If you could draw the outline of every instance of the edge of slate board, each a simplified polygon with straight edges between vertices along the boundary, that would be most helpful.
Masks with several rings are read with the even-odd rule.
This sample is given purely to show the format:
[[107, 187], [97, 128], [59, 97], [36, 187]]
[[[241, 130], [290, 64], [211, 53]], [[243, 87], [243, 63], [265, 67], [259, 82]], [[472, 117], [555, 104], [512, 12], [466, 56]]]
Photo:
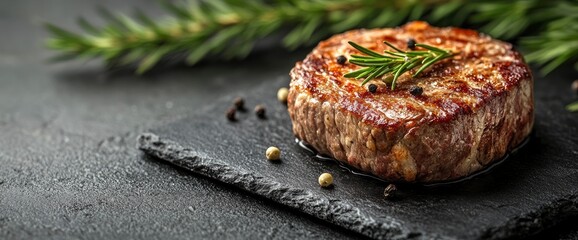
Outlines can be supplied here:
[[[138, 148], [148, 154], [182, 168], [231, 185], [298, 210], [315, 217], [375, 239], [450, 239], [446, 236], [434, 235], [430, 233], [410, 230], [404, 227], [402, 223], [393, 218], [389, 217], [383, 221], [379, 222], [365, 214], [359, 209], [343, 201], [318, 196], [306, 189], [297, 188], [282, 184], [272, 179], [244, 169], [232, 166], [221, 161], [207, 156], [201, 152], [186, 148], [175, 142], [158, 136], [152, 133], [143, 133], [138, 138]], [[524, 237], [520, 235], [530, 235], [563, 219], [565, 213], [578, 211], [578, 200], [576, 195], [569, 195], [543, 209], [513, 219], [505, 225], [487, 230], [480, 238], [485, 239], [501, 239], [513, 237]]]
[[148, 154], [177, 166], [225, 183], [229, 184], [303, 212], [318, 218], [375, 239], [414, 239], [418, 238], [437, 239], [443, 238], [419, 232], [412, 232], [405, 228], [397, 220], [390, 218], [383, 222], [378, 222], [366, 215], [357, 208], [340, 200], [330, 199], [318, 196], [307, 190], [284, 185], [260, 174], [231, 166], [219, 160], [208, 157], [201, 153], [184, 147], [173, 141], [161, 138], [153, 133], [143, 133], [138, 138], [138, 148]]

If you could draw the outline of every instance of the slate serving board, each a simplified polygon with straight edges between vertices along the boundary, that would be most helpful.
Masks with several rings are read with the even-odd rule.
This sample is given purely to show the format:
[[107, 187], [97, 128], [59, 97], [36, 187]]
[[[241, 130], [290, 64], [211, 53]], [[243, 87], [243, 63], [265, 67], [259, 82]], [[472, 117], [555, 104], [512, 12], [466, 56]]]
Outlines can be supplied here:
[[[569, 216], [578, 214], [578, 116], [563, 109], [559, 93], [568, 90], [559, 84], [550, 84], [545, 80], [536, 80], [536, 119], [533, 133], [527, 144], [489, 172], [460, 183], [431, 187], [412, 185], [401, 185], [394, 198], [385, 198], [382, 193], [387, 183], [374, 179], [353, 174], [331, 161], [322, 161], [298, 146], [292, 133], [290, 120], [286, 108], [276, 100], [276, 92], [279, 87], [288, 85], [288, 78], [269, 81], [253, 89], [241, 89], [237, 95], [224, 98], [200, 111], [195, 115], [144, 133], [138, 138], [138, 147], [146, 153], [183, 168], [235, 186], [326, 221], [376, 239], [499, 239], [531, 235], [553, 225]], [[245, 113], [237, 112], [238, 122], [229, 122], [224, 114], [236, 96], [244, 96], [249, 110]], [[278, 146], [282, 151], [281, 163], [272, 163], [265, 160], [264, 153], [268, 146]], [[324, 172], [331, 172], [334, 177], [334, 187], [329, 189], [319, 188], [317, 177]], [[262, 120], [253, 115], [252, 108], [257, 104], [266, 104], [267, 119]]]

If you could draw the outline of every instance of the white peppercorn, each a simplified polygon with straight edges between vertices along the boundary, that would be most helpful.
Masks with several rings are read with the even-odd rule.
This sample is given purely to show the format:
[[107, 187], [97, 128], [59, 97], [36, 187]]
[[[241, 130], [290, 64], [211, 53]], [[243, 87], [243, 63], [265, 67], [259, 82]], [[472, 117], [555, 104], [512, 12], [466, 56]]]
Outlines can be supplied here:
[[272, 146], [273, 147], [269, 147], [266, 151], [266, 156], [268, 160], [278, 160], [280, 159], [280, 155], [281, 153], [279, 148]]
[[282, 103], [286, 103], [289, 92], [288, 88], [283, 87], [278, 90], [277, 95], [278, 101]]
[[321, 187], [328, 187], [332, 185], [333, 183], [333, 178], [331, 174], [329, 173], [324, 173], [319, 176], [318, 182]]

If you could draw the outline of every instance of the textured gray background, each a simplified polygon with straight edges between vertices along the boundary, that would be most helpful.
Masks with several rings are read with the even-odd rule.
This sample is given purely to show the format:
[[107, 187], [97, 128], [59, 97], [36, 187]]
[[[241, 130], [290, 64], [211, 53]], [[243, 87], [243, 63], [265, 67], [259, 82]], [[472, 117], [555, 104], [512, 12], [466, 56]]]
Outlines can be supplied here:
[[[155, 238], [315, 238], [359, 238], [354, 234], [336, 228], [246, 193], [155, 161], [149, 161], [134, 147], [136, 135], [145, 130], [190, 115], [220, 96], [253, 86], [268, 79], [253, 78], [247, 64], [264, 66], [267, 78], [285, 78], [294, 61], [303, 57], [307, 50], [289, 54], [279, 50], [256, 54], [248, 62], [225, 64], [226, 72], [214, 64], [205, 64], [192, 68], [170, 68], [141, 77], [119, 72], [105, 72], [99, 62], [78, 61], [48, 65], [46, 61], [53, 53], [42, 48], [42, 41], [47, 35], [42, 29], [41, 24], [47, 21], [75, 29], [75, 17], [80, 15], [96, 20], [95, 7], [100, 5], [128, 13], [135, 5], [155, 15], [159, 14], [158, 5], [147, 1], [95, 1], [84, 0], [34, 1], [0, 1], [0, 239], [16, 239]], [[570, 220], [562, 227], [547, 232], [545, 236], [574, 240], [578, 235]], [[572, 79], [554, 79], [566, 84]]]

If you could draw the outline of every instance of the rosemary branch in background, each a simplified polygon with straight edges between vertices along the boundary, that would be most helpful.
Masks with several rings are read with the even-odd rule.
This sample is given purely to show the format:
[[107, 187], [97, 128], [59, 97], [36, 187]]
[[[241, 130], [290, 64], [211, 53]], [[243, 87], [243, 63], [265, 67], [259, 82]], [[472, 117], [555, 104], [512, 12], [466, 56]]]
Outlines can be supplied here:
[[402, 51], [386, 41], [384, 43], [396, 52], [385, 50], [383, 54], [373, 51], [350, 41], [349, 44], [367, 56], [352, 55], [349, 62], [364, 68], [346, 74], [343, 76], [356, 79], [365, 78], [361, 85], [365, 84], [372, 79], [380, 77], [386, 74], [393, 74], [387, 79], [391, 79], [391, 90], [395, 89], [397, 79], [404, 73], [418, 67], [420, 68], [413, 74], [413, 78], [417, 76], [427, 68], [432, 65], [444, 59], [452, 57], [453, 53], [447, 50], [444, 50], [425, 44], [416, 43], [415, 46], [426, 50], [410, 51]]
[[47, 46], [62, 53], [58, 59], [83, 58], [102, 58], [111, 66], [138, 64], [137, 73], [144, 73], [166, 57], [184, 54], [185, 62], [191, 65], [210, 56], [222, 59], [243, 58], [250, 53], [256, 41], [274, 35], [283, 35], [282, 45], [290, 49], [306, 45], [311, 45], [332, 34], [355, 28], [368, 28], [397, 26], [411, 20], [424, 20], [438, 26], [465, 26], [479, 29], [495, 38], [506, 40], [519, 40], [518, 45], [530, 62], [539, 65], [544, 75], [565, 63], [573, 63], [578, 70], [578, 0], [513, 0], [509, 1], [497, 0], [416, 0], [412, 1], [394, 0], [280, 0], [200, 0], [177, 3], [161, 0], [169, 15], [161, 19], [154, 20], [138, 10], [132, 19], [124, 14], [100, 11], [108, 24], [103, 27], [98, 27], [81, 18], [77, 21], [86, 33], [75, 33], [50, 24], [45, 25], [52, 37], [47, 40]]
[[[192, 65], [209, 56], [217, 56], [224, 59], [243, 58], [250, 53], [256, 41], [272, 35], [285, 34], [282, 44], [290, 49], [313, 44], [329, 35], [360, 27], [367, 28], [397, 26], [407, 21], [421, 19], [440, 26], [446, 25], [475, 27], [496, 38], [508, 40], [522, 36], [521, 47], [528, 55], [529, 62], [545, 66], [542, 70], [547, 73], [565, 62], [576, 61], [578, 50], [577, 28], [578, 24], [578, 1], [570, 0], [519, 0], [505, 1], [497, 0], [477, 1], [455, 0], [421, 0], [411, 1], [389, 0], [268, 0], [203, 0], [174, 3], [164, 0], [162, 4], [170, 16], [155, 21], [138, 10], [132, 19], [124, 14], [113, 14], [102, 8], [100, 13], [109, 24], [98, 28], [82, 18], [77, 21], [86, 33], [74, 33], [50, 24], [45, 26], [54, 36], [47, 41], [47, 46], [62, 53], [61, 59], [80, 57], [101, 57], [111, 65], [126, 65], [137, 62], [139, 66], [136, 73], [144, 73], [168, 55], [186, 54], [186, 62]], [[557, 51], [551, 51], [553, 45]]]
[[525, 47], [526, 52], [525, 57], [527, 61], [543, 66], [542, 71], [547, 73], [552, 71], [565, 62], [573, 62], [575, 67], [578, 71], [578, 61], [576, 61], [578, 56], [578, 0], [573, 3], [561, 3], [548, 11], [554, 11], [559, 15], [564, 17], [556, 18], [546, 24], [545, 28], [539, 35], [528, 36], [521, 39], [521, 45]]
[[[162, 2], [164, 7], [171, 15], [162, 20], [153, 20], [138, 10], [134, 19], [122, 14], [113, 14], [101, 8], [100, 14], [111, 24], [101, 28], [95, 27], [81, 17], [79, 24], [87, 34], [77, 34], [50, 24], [45, 25], [54, 36], [47, 42], [48, 47], [63, 52], [63, 60], [72, 57], [101, 57], [111, 65], [127, 65], [138, 61], [137, 73], [144, 73], [165, 57], [174, 54], [186, 54], [186, 63], [192, 65], [209, 56], [217, 56], [224, 59], [242, 58], [249, 54], [257, 40], [289, 30], [281, 43], [291, 50], [303, 45], [310, 45], [331, 34], [362, 26], [371, 27], [401, 24], [412, 11], [416, 17], [420, 15], [424, 5], [383, 0], [319, 0], [315, 1], [301, 0], [248, 1], [242, 0], [205, 0], [177, 4], [166, 1]], [[401, 8], [404, 12], [399, 16], [395, 16]]]

